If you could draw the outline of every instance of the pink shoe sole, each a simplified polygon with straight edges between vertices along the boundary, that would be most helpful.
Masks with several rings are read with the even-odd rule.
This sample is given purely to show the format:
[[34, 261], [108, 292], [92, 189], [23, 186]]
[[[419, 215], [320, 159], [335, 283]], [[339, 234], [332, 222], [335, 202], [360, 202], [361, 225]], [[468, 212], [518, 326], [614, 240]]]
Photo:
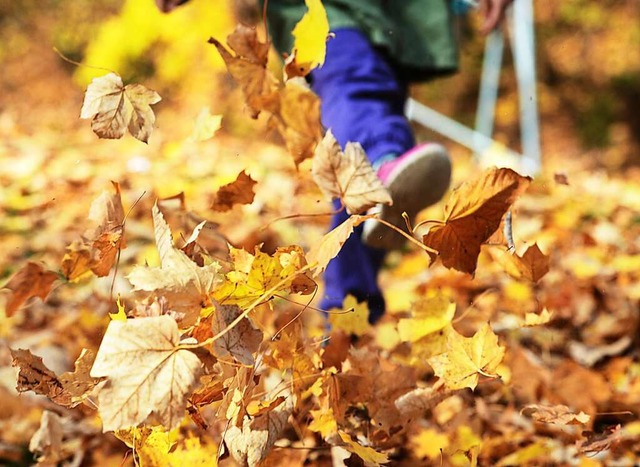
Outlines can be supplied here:
[[[368, 213], [379, 212], [380, 218], [406, 231], [406, 224], [401, 213], [406, 212], [411, 221], [415, 221], [415, 216], [422, 210], [440, 200], [444, 195], [449, 187], [451, 175], [451, 162], [446, 150], [442, 145], [432, 143], [417, 146], [398, 159], [382, 166], [378, 173], [390, 192], [393, 202], [393, 206], [379, 205], [371, 209]], [[371, 247], [389, 250], [401, 248], [404, 244], [404, 238], [399, 234], [376, 220], [372, 219], [364, 222], [362, 239], [365, 244]]]

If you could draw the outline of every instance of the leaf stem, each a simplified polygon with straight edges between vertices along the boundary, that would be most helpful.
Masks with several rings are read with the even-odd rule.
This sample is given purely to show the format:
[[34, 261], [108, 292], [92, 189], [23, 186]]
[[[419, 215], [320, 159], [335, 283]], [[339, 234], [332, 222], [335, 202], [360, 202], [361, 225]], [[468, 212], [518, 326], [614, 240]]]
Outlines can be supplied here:
[[405, 232], [396, 226], [380, 218], [378, 218], [375, 220], [390, 228], [397, 232], [408, 240], [416, 245], [425, 251], [429, 253], [437, 254], [437, 251], [427, 246], [409, 234]]

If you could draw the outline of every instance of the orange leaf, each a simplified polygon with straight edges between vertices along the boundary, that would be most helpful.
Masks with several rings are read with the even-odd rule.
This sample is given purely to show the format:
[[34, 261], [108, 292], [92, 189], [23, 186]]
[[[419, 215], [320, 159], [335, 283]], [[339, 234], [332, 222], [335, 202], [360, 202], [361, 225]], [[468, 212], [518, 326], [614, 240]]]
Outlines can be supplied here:
[[563, 425], [574, 424], [587, 424], [591, 418], [587, 413], [581, 412], [576, 414], [568, 407], [564, 405], [546, 406], [531, 404], [523, 408], [521, 412], [525, 415], [531, 416], [534, 421], [545, 423], [550, 423]]
[[57, 274], [44, 268], [41, 264], [33, 262], [29, 262], [15, 274], [14, 274], [4, 287], [12, 291], [6, 306], [6, 312], [7, 316], [11, 316], [29, 299], [36, 296], [44, 301], [48, 295], [52, 287], [53, 282], [58, 278]]
[[540, 249], [537, 244], [534, 244], [528, 248], [522, 256], [514, 255], [514, 261], [516, 266], [522, 275], [524, 277], [534, 282], [539, 281], [549, 270], [549, 257], [544, 254]]
[[425, 245], [438, 251], [439, 256], [446, 267], [473, 274], [476, 268], [481, 245], [486, 242], [498, 228], [502, 218], [516, 198], [526, 189], [530, 182], [531, 178], [521, 176], [512, 170], [503, 168], [494, 168], [486, 171], [477, 179], [466, 183], [454, 190], [445, 208], [445, 219], [444, 223], [433, 226], [423, 239]]
[[234, 181], [219, 188], [216, 194], [211, 207], [215, 211], [224, 212], [232, 209], [234, 204], [251, 204], [255, 196], [253, 189], [257, 182], [248, 175], [243, 170]]

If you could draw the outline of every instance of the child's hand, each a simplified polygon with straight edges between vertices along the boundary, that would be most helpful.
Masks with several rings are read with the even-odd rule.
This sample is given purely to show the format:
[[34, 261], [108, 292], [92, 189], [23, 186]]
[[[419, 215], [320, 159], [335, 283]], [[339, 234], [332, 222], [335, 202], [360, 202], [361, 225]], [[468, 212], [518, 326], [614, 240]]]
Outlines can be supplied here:
[[177, 7], [187, 2], [189, 0], [155, 0], [155, 2], [157, 6], [162, 12], [167, 13], [171, 11]]
[[480, 0], [480, 10], [484, 18], [484, 20], [480, 30], [483, 34], [487, 34], [499, 26], [504, 18], [506, 8], [511, 4], [513, 0]]

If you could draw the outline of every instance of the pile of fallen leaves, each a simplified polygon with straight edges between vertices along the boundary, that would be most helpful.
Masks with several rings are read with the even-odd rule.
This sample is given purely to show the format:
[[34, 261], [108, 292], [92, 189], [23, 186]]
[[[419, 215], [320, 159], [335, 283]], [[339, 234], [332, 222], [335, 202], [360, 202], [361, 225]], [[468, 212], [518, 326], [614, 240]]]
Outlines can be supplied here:
[[[268, 125], [280, 134], [297, 166], [311, 169], [287, 172], [295, 201], [269, 200], [268, 180], [241, 170], [209, 197], [207, 206], [189, 209], [195, 194], [139, 196], [129, 172], [92, 202], [67, 199], [89, 210], [85, 221], [75, 211], [51, 224], [52, 201], [17, 188], [0, 200], [10, 214], [0, 230], [9, 253], [1, 265], [14, 268], [4, 287], [1, 407], [0, 458], [19, 463], [26, 445], [42, 464], [121, 464], [128, 455], [139, 465], [229, 464], [254, 465], [380, 465], [389, 463], [407, 465], [632, 465], [640, 446], [640, 368], [637, 337], [640, 290], [640, 190], [628, 179], [598, 175], [543, 175], [533, 181], [509, 169], [491, 169], [469, 176], [446, 197], [443, 215], [431, 208], [403, 231], [411, 249], [390, 255], [382, 280], [390, 311], [375, 328], [368, 324], [366, 305], [348, 296], [341, 310], [316, 310], [311, 306], [325, 267], [360, 223], [376, 218], [363, 212], [390, 199], [357, 143], [341, 149], [329, 131], [322, 137], [318, 99], [296, 78], [323, 61], [300, 53], [314, 47], [299, 45], [287, 61], [284, 84], [267, 70], [268, 43], [261, 43], [252, 29], [240, 27], [226, 41], [233, 52], [211, 39], [243, 90], [251, 116], [268, 113]], [[121, 138], [127, 130], [136, 138], [148, 143], [156, 120], [151, 108], [161, 97], [139, 84], [125, 85], [115, 73], [93, 81], [86, 93], [82, 112], [100, 138]], [[315, 205], [319, 194], [339, 199], [351, 217], [332, 231], [322, 236]], [[184, 149], [187, 154], [219, 128], [220, 120], [204, 112]], [[13, 245], [28, 258], [43, 244], [38, 226], [60, 234], [36, 260], [24, 260], [18, 269], [11, 265]], [[24, 140], [26, 147], [5, 145], [1, 151], [16, 160], [29, 149]], [[73, 172], [62, 177], [69, 188], [81, 183]]]

